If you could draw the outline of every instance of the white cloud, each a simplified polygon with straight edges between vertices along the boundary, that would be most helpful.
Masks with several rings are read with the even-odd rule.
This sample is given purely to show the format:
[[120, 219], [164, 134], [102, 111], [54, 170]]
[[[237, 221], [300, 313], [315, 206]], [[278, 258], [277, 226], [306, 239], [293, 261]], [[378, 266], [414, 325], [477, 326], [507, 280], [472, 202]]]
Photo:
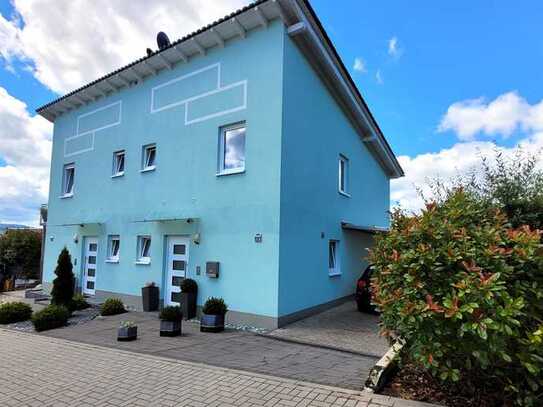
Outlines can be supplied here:
[[[511, 155], [514, 151], [515, 147], [510, 148], [500, 147], [490, 141], [472, 141], [455, 144], [451, 147], [435, 153], [427, 153], [418, 155], [412, 158], [408, 156], [397, 157], [405, 172], [405, 177], [391, 181], [391, 199], [393, 206], [398, 205], [406, 210], [416, 211], [423, 206], [423, 201], [416, 189], [421, 190], [425, 196], [431, 196], [431, 192], [428, 186], [428, 181], [438, 178], [446, 183], [461, 175], [465, 175], [476, 169], [480, 169], [481, 156], [493, 157], [496, 147], [505, 155]], [[522, 146], [524, 150], [534, 153], [543, 148], [543, 133], [537, 133], [520, 141], [518, 145]]]
[[503, 137], [508, 137], [518, 129], [535, 132], [543, 130], [543, 100], [536, 104], [531, 105], [516, 92], [509, 92], [499, 96], [487, 104], [483, 98], [467, 100], [454, 103], [449, 107], [438, 128], [440, 132], [451, 130], [456, 132], [460, 140], [472, 140], [476, 134], [480, 133], [490, 136], [499, 134]]
[[39, 216], [38, 211], [39, 205], [47, 201], [51, 147], [52, 124], [39, 116], [30, 116], [26, 104], [10, 95], [4, 88], [0, 87], [0, 139], [0, 158], [7, 164], [0, 167], [0, 222], [36, 224]]
[[366, 65], [363, 59], [359, 57], [356, 57], [354, 61], [353, 68], [355, 71], [363, 73], [366, 73], [367, 71]]
[[388, 40], [388, 54], [394, 58], [398, 58], [402, 55], [403, 51], [400, 47], [398, 42], [398, 38], [395, 36]]
[[174, 40], [219, 18], [246, 4], [249, 0], [232, 0], [210, 1], [188, 0], [182, 1], [174, 0], [150, 1], [142, 0], [122, 1], [96, 0], [85, 2], [66, 0], [14, 0], [13, 5], [19, 16], [8, 20], [0, 15], [0, 55], [9, 69], [15, 60], [21, 60], [30, 65], [36, 78], [47, 87], [58, 93], [66, 93], [144, 55], [147, 47], [156, 49], [156, 35], [158, 31], [164, 31]]
[[384, 83], [384, 79], [383, 78], [380, 70], [377, 70], [376, 74], [375, 75], [376, 82], [381, 85]]

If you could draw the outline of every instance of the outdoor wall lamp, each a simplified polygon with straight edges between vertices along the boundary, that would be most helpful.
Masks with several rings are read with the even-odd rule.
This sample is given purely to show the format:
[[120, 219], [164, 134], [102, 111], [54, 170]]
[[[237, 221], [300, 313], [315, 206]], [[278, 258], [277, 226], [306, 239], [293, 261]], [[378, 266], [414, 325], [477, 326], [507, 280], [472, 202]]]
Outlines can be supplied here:
[[73, 242], [76, 244], [78, 244], [79, 240], [79, 238], [78, 234], [74, 234], [73, 237]]
[[194, 244], [199, 245], [200, 243], [200, 233], [194, 233], [192, 239]]

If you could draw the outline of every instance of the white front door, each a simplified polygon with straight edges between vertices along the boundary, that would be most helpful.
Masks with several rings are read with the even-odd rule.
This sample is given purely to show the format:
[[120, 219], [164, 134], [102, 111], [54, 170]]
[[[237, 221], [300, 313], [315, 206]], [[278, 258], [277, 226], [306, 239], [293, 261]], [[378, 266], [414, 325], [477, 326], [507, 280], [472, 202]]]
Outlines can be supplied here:
[[180, 305], [181, 287], [180, 289], [181, 282], [186, 276], [187, 267], [189, 256], [189, 239], [185, 237], [175, 236], [167, 236], [166, 274], [167, 279], [165, 285], [166, 289], [164, 301], [165, 305]]
[[95, 290], [97, 266], [98, 239], [94, 237], [85, 237], [84, 257], [83, 270], [82, 289], [84, 294], [95, 295]]

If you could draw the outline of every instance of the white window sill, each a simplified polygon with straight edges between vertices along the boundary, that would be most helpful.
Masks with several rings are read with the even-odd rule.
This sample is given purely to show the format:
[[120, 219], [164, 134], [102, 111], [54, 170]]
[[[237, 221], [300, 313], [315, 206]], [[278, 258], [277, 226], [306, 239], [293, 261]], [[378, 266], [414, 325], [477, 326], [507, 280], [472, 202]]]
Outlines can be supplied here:
[[346, 197], [350, 198], [351, 196], [352, 195], [348, 193], [340, 190], [338, 190], [339, 194]]
[[65, 194], [60, 196], [60, 199], [64, 199], [71, 198], [75, 195], [72, 193], [68, 193], [70, 194]]
[[216, 175], [217, 177], [222, 176], [232, 175], [236, 174], [240, 174], [245, 173], [245, 168], [241, 168], [239, 169], [234, 169], [217, 172]]
[[149, 260], [138, 260], [134, 263], [137, 265], [150, 265], [151, 263], [151, 261]]
[[105, 260], [106, 263], [117, 264], [119, 263], [119, 259], [117, 258], [109, 258]]
[[140, 173], [144, 173], [154, 171], [156, 168], [156, 166], [151, 166], [140, 170]]
[[111, 175], [111, 178], [118, 178], [124, 176], [124, 172], [125, 171], [121, 172]]

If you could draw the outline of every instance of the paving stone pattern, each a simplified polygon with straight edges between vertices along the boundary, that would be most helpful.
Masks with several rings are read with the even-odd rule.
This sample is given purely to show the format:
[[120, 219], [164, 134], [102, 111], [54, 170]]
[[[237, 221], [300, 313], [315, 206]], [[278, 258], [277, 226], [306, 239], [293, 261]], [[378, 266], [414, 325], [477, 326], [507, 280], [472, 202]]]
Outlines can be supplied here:
[[[44, 335], [97, 345], [110, 347], [142, 353], [230, 368], [238, 369], [294, 379], [359, 390], [363, 388], [365, 380], [378, 358], [359, 355], [300, 344], [288, 343], [242, 331], [230, 330], [217, 334], [199, 332], [199, 325], [191, 322], [183, 322], [183, 334], [180, 338], [159, 337], [159, 322], [157, 314], [152, 313], [130, 312], [125, 314], [97, 318], [84, 324], [43, 332]], [[116, 342], [117, 327], [122, 320], [130, 320], [138, 324], [138, 340], [131, 342]]]
[[231, 407], [266, 406], [333, 406], [386, 407], [431, 406], [423, 403], [406, 402], [402, 400], [333, 387], [187, 362], [86, 344], [40, 335], [0, 329], [0, 359], [3, 365], [0, 392], [0, 406], [82, 406], [214, 406]]
[[353, 352], [382, 357], [390, 347], [385, 339], [379, 335], [379, 316], [358, 312], [356, 308], [356, 304], [353, 300], [313, 316], [304, 319], [275, 330], [266, 335], [283, 339], [326, 346]]

